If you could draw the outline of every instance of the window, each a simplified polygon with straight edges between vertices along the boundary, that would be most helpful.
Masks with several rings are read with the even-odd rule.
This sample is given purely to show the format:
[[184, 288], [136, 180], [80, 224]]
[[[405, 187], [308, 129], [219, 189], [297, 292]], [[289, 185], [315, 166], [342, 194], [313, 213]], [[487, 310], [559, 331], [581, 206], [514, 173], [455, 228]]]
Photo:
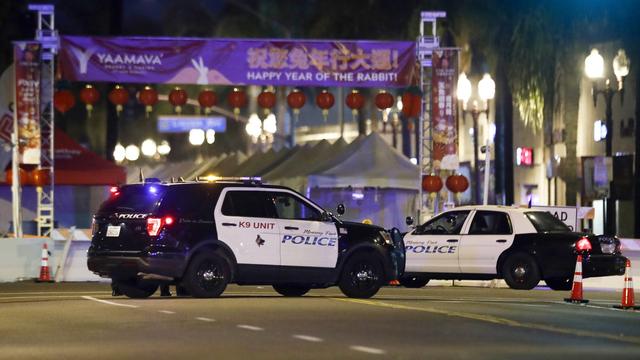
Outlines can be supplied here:
[[204, 186], [196, 185], [187, 185], [185, 186], [174, 186], [170, 187], [162, 201], [161, 206], [161, 211], [166, 213], [189, 217], [196, 217], [207, 216], [213, 213], [213, 204], [211, 190]]
[[266, 191], [229, 191], [226, 194], [222, 207], [222, 214], [228, 216], [248, 217], [269, 218], [275, 218], [275, 212], [273, 208], [273, 204]]
[[459, 234], [470, 211], [451, 211], [442, 214], [424, 224], [417, 227], [414, 233], [418, 235], [429, 234], [445, 234], [452, 235]]
[[292, 194], [277, 192], [271, 193], [271, 194], [279, 218], [284, 219], [321, 221], [321, 212], [311, 206]]
[[146, 213], [154, 212], [159, 202], [163, 197], [166, 191], [166, 187], [161, 185], [153, 184], [150, 185], [144, 184], [129, 185], [121, 187], [118, 194], [113, 194], [104, 202], [99, 210], [99, 213], [127, 212]]
[[511, 234], [512, 230], [509, 218], [507, 214], [502, 212], [488, 211], [477, 211], [473, 219], [469, 232], [469, 234]]
[[571, 232], [572, 230], [564, 223], [558, 219], [550, 213], [545, 211], [532, 211], [525, 213], [526, 217], [530, 220], [533, 225], [538, 232]]

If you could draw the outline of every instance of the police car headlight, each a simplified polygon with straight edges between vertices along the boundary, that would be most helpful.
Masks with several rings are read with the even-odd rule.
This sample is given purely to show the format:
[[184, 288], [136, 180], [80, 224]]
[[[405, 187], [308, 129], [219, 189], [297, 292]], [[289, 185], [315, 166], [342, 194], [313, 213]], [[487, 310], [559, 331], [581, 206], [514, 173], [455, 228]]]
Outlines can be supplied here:
[[380, 234], [385, 244], [390, 245], [394, 244], [393, 243], [391, 237], [389, 233], [385, 231], [380, 231]]

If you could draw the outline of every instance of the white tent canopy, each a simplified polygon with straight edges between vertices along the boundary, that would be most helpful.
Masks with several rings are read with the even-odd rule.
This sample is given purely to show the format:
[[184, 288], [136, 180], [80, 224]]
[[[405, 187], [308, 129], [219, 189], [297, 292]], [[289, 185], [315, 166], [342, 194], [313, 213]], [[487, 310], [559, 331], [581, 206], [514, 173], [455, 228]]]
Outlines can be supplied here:
[[373, 132], [349, 150], [351, 150], [340, 163], [328, 169], [310, 175], [308, 179], [308, 187], [333, 188], [342, 188], [349, 187], [360, 188], [369, 187], [417, 190], [419, 179], [419, 168], [387, 143], [378, 133]]

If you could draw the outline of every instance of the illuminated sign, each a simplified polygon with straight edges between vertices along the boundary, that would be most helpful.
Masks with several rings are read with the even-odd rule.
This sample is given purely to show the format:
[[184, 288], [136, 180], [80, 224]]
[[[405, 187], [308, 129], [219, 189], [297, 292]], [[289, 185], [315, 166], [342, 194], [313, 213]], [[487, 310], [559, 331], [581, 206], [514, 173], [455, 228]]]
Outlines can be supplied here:
[[516, 165], [519, 166], [532, 166], [534, 165], [533, 158], [533, 148], [529, 147], [518, 147], [516, 150]]
[[207, 130], [211, 129], [218, 133], [225, 132], [226, 130], [226, 118], [217, 116], [186, 116], [171, 115], [167, 116], [158, 116], [157, 126], [160, 133], [184, 132], [188, 132], [193, 129], [200, 129]]

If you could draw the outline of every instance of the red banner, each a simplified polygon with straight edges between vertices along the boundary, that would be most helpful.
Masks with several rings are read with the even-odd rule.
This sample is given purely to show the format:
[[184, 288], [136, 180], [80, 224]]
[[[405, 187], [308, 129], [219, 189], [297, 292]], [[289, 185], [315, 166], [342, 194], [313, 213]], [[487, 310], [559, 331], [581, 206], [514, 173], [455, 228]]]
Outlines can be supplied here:
[[457, 153], [458, 142], [457, 125], [457, 108], [454, 95], [458, 69], [458, 51], [454, 49], [441, 49], [433, 51], [432, 64], [432, 109], [433, 163], [434, 169], [451, 170], [456, 170], [459, 166], [459, 159]]
[[15, 84], [16, 103], [15, 104], [14, 115], [17, 120], [19, 149], [19, 163], [36, 165], [40, 163], [41, 136], [39, 123], [40, 119], [40, 54], [41, 48], [39, 43], [33, 42], [14, 42]]

